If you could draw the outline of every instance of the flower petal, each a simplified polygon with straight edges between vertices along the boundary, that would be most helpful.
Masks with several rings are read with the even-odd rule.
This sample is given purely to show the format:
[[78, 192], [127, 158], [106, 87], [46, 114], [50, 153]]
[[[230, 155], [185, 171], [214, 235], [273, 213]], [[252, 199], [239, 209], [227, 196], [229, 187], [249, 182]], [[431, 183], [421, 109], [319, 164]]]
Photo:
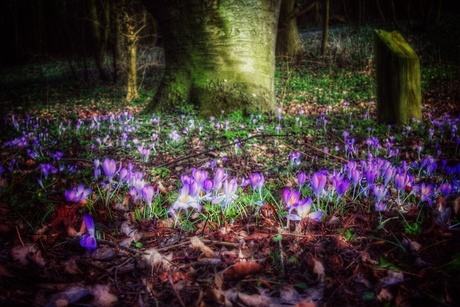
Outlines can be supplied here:
[[91, 215], [85, 213], [83, 217], [84, 222], [86, 226], [88, 233], [90, 236], [94, 236], [95, 234], [95, 228], [94, 221]]

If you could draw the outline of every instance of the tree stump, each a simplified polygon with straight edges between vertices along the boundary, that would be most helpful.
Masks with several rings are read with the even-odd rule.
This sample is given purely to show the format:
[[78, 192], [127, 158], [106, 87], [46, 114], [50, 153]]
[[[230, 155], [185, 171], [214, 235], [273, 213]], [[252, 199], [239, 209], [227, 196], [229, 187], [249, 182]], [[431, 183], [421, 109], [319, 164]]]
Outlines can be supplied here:
[[374, 58], [376, 67], [377, 83], [377, 118], [380, 123], [393, 124], [399, 124], [406, 123], [413, 118], [421, 119], [422, 115], [421, 108], [421, 94], [420, 65], [419, 58], [411, 47], [397, 31], [391, 33], [381, 30], [374, 30]]

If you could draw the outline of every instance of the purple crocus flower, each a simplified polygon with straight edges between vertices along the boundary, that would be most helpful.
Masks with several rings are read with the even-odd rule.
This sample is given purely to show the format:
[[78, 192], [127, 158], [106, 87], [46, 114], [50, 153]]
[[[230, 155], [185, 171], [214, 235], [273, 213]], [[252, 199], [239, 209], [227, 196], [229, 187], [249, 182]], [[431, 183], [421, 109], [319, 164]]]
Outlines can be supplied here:
[[310, 182], [311, 186], [316, 197], [318, 198], [323, 191], [327, 181], [327, 179], [326, 175], [322, 172], [316, 172], [312, 177], [311, 181]]
[[299, 172], [301, 173], [298, 173], [297, 177], [299, 188], [300, 189], [302, 188], [305, 183], [307, 179], [307, 175], [303, 172]]
[[214, 181], [212, 179], [208, 178], [207, 177], [203, 183], [203, 189], [207, 195], [207, 193], [210, 193], [214, 186]]
[[356, 168], [351, 171], [351, 178], [353, 183], [355, 187], [359, 185], [361, 181], [363, 176], [361, 171]]
[[184, 185], [179, 191], [179, 196], [177, 200], [173, 204], [171, 209], [175, 211], [178, 210], [185, 210], [189, 208], [187, 207], [191, 207], [201, 211], [201, 207], [195, 197], [191, 196], [189, 192], [190, 188], [189, 184], [184, 184]]
[[153, 186], [147, 185], [149, 186], [144, 186], [141, 193], [142, 193], [142, 196], [149, 206], [151, 206], [152, 202], [155, 192]]
[[81, 237], [80, 245], [88, 250], [91, 255], [96, 249], [97, 247], [97, 242], [95, 236], [95, 227], [93, 218], [89, 214], [85, 213], [83, 217], [84, 222], [87, 230], [87, 234], [83, 234], [82, 239]]
[[298, 204], [300, 200], [300, 192], [297, 190], [290, 190], [289, 188], [285, 188], [283, 192], [283, 200], [286, 205], [286, 209], [289, 210]]
[[143, 189], [145, 185], [145, 181], [144, 180], [139, 178], [134, 178], [132, 182], [133, 183], [134, 193], [136, 195], [130, 194], [136, 198], [134, 199], [140, 199], [142, 196], [142, 189]]
[[426, 168], [426, 171], [427, 175], [431, 175], [437, 168], [437, 162], [434, 158], [430, 157], [427, 157], [423, 159], [421, 164], [421, 168]]
[[305, 199], [297, 202], [292, 206], [291, 205], [289, 209], [289, 213], [287, 216], [287, 218], [294, 221], [298, 221], [301, 220], [309, 215], [312, 204], [312, 199], [309, 197]]
[[349, 172], [357, 168], [357, 166], [358, 166], [356, 161], [348, 161], [346, 165], [346, 167], [348, 170], [349, 179], [351, 179], [351, 172]]
[[376, 195], [377, 203], [380, 203], [382, 199], [382, 198], [386, 196], [388, 190], [386, 189], [384, 185], [374, 185], [373, 190], [375, 197]]
[[261, 190], [263, 186], [264, 182], [264, 175], [257, 172], [250, 175], [249, 181], [251, 184], [254, 190]]
[[196, 183], [198, 186], [199, 190], [201, 190], [204, 182], [208, 177], [208, 172], [204, 170], [195, 170], [193, 173], [193, 178]]
[[316, 212], [311, 212], [306, 216], [309, 218], [317, 222], [321, 222], [322, 215], [322, 211], [314, 211]]
[[396, 187], [399, 192], [403, 191], [404, 193], [406, 187], [411, 187], [413, 181], [413, 177], [411, 175], [407, 174], [403, 174], [399, 173], [400, 174], [396, 174], [394, 178], [394, 182]]
[[214, 187], [217, 192], [220, 188], [221, 188], [223, 183], [227, 176], [225, 170], [222, 168], [217, 168], [215, 173], [214, 180]]
[[180, 177], [183, 184], [184, 185], [189, 184], [192, 180], [193, 179], [189, 176], [185, 174], [182, 174], [181, 177]]
[[443, 196], [445, 197], [449, 196], [452, 190], [452, 185], [449, 183], [442, 183], [439, 188], [440, 191]]
[[32, 159], [34, 159], [38, 157], [38, 152], [36, 150], [26, 149], [26, 152], [29, 158], [30, 157]]
[[373, 184], [378, 175], [378, 171], [371, 166], [369, 166], [365, 173], [366, 179], [368, 186], [374, 185]]
[[427, 202], [431, 207], [432, 205], [432, 197], [434, 193], [434, 189], [433, 185], [429, 184], [422, 183], [420, 187], [421, 202]]
[[223, 190], [224, 194], [216, 198], [212, 201], [212, 204], [222, 203], [222, 207], [226, 208], [232, 201], [238, 197], [235, 193], [237, 188], [237, 182], [234, 178], [230, 180], [225, 180], [223, 184]]
[[211, 169], [214, 169], [215, 168], [217, 164], [216, 161], [212, 160], [214, 161], [210, 161], [210, 165]]
[[83, 184], [80, 184], [76, 187], [74, 187], [70, 190], [65, 190], [64, 193], [66, 201], [71, 202], [77, 203], [88, 198], [88, 197], [91, 193], [91, 189], [89, 188], [85, 188]]
[[384, 179], [384, 186], [387, 186], [388, 184], [394, 176], [396, 172], [396, 169], [394, 167], [390, 166], [388, 166], [385, 170], [383, 175]]
[[120, 171], [120, 181], [121, 181], [128, 178], [129, 174], [129, 172], [127, 168], [122, 168]]
[[51, 164], [48, 163], [44, 164], [40, 164], [40, 167], [42, 175], [46, 178], [50, 175], [48, 174], [56, 174], [57, 172], [57, 168], [56, 168]]
[[387, 209], [387, 205], [385, 203], [381, 202], [377, 202], [376, 204], [375, 202], [375, 210], [379, 212], [382, 211], [386, 211]]
[[111, 182], [117, 171], [117, 168], [116, 163], [114, 159], [105, 158], [105, 159], [102, 163], [102, 168], [105, 174], [108, 178], [109, 182]]
[[290, 153], [289, 156], [290, 161], [293, 165], [297, 167], [298, 166], [299, 166], [301, 161], [300, 156], [301, 156], [300, 152], [292, 152], [294, 153]]
[[55, 160], [58, 161], [63, 157], [63, 154], [64, 156], [63, 152], [59, 151], [56, 151], [55, 153], [50, 156]]
[[189, 195], [193, 196], [194, 197], [198, 197], [200, 193], [200, 189], [196, 181], [192, 179], [191, 180], [189, 184], [188, 183], [189, 187]]
[[350, 181], [347, 179], [335, 179], [334, 177], [333, 184], [339, 198], [344, 195], [347, 190], [348, 190], [350, 185]]

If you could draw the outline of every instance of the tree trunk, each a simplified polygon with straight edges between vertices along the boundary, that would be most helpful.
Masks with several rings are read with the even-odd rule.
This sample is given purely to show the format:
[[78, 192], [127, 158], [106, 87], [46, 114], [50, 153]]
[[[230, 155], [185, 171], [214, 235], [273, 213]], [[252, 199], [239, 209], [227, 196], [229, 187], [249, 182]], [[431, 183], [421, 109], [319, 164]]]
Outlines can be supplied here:
[[123, 38], [122, 34], [123, 30], [122, 28], [121, 13], [121, 9], [117, 2], [111, 2], [110, 7], [111, 11], [112, 39], [112, 57], [113, 75], [113, 79], [114, 83], [117, 83], [120, 77], [121, 69], [121, 60], [123, 57]]
[[281, 0], [249, 0], [245, 1], [225, 0], [220, 1], [184, 0], [144, 0], [144, 4], [157, 20], [162, 34], [165, 52], [165, 71], [163, 80], [153, 100], [146, 108], [145, 112], [156, 110], [164, 111], [177, 109], [185, 102], [191, 102], [197, 105], [201, 116], [220, 114], [221, 110], [229, 111], [242, 110], [246, 112], [262, 111], [266, 112], [275, 110], [274, 81], [275, 59], [275, 48], [278, 16]]
[[409, 122], [412, 118], [421, 119], [422, 114], [421, 109], [421, 91], [419, 58], [412, 49], [398, 32], [389, 33], [382, 30], [375, 30], [374, 47], [376, 69], [377, 81], [377, 114], [379, 122], [389, 124], [397, 124]]
[[[124, 22], [123, 22], [125, 30], [124, 35], [126, 39], [127, 47], [127, 93], [126, 100], [131, 101], [138, 98], [137, 83], [137, 50], [139, 39], [139, 33], [140, 29], [136, 28], [139, 16], [131, 12], [125, 11], [124, 14]], [[146, 19], [142, 18], [143, 22], [140, 23], [143, 25], [138, 27], [143, 27]]]
[[278, 34], [276, 42], [276, 57], [295, 57], [302, 52], [302, 49], [298, 29], [296, 16], [290, 16], [294, 10], [295, 6], [295, 0], [282, 0], [279, 19]]
[[128, 38], [128, 60], [127, 83], [127, 93], [126, 100], [131, 101], [138, 98], [137, 83], [137, 41], [129, 40]]
[[99, 72], [100, 79], [105, 81], [109, 80], [109, 76], [105, 68], [105, 57], [109, 32], [109, 27], [110, 13], [109, 6], [107, 1], [102, 1], [102, 5], [98, 13], [98, 8], [95, 0], [88, 0], [89, 17], [91, 26], [91, 32], [93, 40], [93, 49], [94, 57], [97, 68]]
[[329, 26], [329, 18], [330, 4], [330, 0], [325, 0], [325, 4], [323, 10], [323, 33], [322, 37], [321, 54], [324, 57], [326, 54], [328, 42]]

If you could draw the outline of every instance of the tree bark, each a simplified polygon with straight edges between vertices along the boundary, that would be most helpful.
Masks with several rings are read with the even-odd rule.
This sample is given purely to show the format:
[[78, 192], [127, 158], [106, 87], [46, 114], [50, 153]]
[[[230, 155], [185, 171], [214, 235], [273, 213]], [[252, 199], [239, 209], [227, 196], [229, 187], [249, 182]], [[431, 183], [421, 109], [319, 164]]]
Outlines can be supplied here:
[[97, 68], [99, 72], [100, 79], [105, 81], [109, 80], [109, 76], [105, 68], [105, 58], [109, 34], [109, 30], [110, 10], [107, 1], [102, 1], [102, 6], [98, 9], [97, 5], [95, 0], [88, 0], [89, 17], [91, 26], [91, 32], [93, 40], [93, 49], [94, 57]]
[[137, 49], [140, 37], [140, 32], [145, 25], [146, 21], [145, 14], [141, 18], [140, 13], [136, 13], [125, 11], [124, 14], [124, 22], [123, 22], [125, 30], [124, 34], [126, 39], [127, 47], [127, 91], [126, 100], [131, 101], [138, 98], [137, 81]]
[[322, 37], [321, 54], [324, 57], [326, 54], [328, 44], [329, 26], [329, 18], [330, 4], [330, 0], [324, 0], [325, 4], [324, 3], [323, 14], [323, 33]]
[[119, 4], [115, 2], [111, 2], [110, 7], [111, 12], [112, 40], [112, 57], [113, 75], [113, 79], [114, 83], [117, 83], [120, 77], [121, 72], [122, 68], [121, 67], [121, 63], [123, 56], [123, 38], [122, 33], [123, 31], [122, 26], [122, 22], [121, 9]]
[[419, 59], [413, 50], [398, 32], [389, 33], [382, 30], [375, 30], [374, 47], [377, 82], [377, 115], [379, 123], [394, 124], [408, 123], [412, 118], [421, 119], [422, 115], [421, 108], [421, 95], [420, 66]]
[[242, 110], [246, 112], [262, 111], [266, 112], [275, 110], [274, 81], [275, 59], [275, 48], [279, 11], [281, 0], [248, 0], [244, 1], [228, 0], [144, 0], [144, 4], [157, 20], [162, 34], [165, 54], [165, 70], [163, 80], [152, 102], [146, 107], [145, 112], [175, 110], [185, 102], [191, 102], [197, 105], [201, 116], [220, 114], [221, 110], [229, 111]]
[[278, 34], [276, 42], [276, 56], [279, 57], [294, 57], [294, 58], [302, 52], [301, 42], [299, 35], [296, 16], [290, 16], [294, 12], [295, 6], [295, 0], [282, 0], [279, 19]]

